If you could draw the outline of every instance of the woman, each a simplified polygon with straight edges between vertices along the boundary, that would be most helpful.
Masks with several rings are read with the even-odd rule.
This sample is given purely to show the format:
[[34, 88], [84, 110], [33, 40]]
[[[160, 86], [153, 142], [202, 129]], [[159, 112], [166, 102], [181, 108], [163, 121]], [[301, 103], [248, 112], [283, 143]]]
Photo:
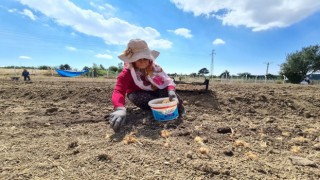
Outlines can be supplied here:
[[142, 109], [149, 110], [148, 102], [154, 99], [164, 97], [169, 97], [170, 102], [176, 97], [178, 100], [178, 111], [181, 116], [185, 114], [184, 106], [183, 106], [181, 98], [175, 93], [175, 85], [172, 79], [163, 71], [161, 67], [154, 62], [160, 53], [154, 50], [150, 50], [146, 42], [140, 39], [133, 39], [128, 42], [127, 49], [118, 57], [124, 62], [125, 66], [119, 75], [112, 95], [112, 102], [114, 106], [114, 112], [110, 116], [110, 125], [114, 130], [118, 130], [124, 124], [126, 116], [125, 99], [126, 94], [131, 102]]

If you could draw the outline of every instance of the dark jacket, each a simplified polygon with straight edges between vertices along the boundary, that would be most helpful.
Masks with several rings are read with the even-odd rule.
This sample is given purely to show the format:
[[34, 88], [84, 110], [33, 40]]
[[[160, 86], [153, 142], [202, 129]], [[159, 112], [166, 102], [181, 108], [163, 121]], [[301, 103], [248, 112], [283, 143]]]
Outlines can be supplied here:
[[27, 77], [25, 76], [29, 76], [29, 72], [27, 71], [23, 71], [22, 74], [22, 76]]

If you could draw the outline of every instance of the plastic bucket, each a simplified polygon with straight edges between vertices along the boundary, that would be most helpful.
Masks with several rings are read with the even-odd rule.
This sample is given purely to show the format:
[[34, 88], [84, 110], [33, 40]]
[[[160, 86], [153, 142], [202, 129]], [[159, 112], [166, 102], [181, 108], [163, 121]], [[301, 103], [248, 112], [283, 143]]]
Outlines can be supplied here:
[[177, 100], [169, 102], [165, 102], [170, 100], [168, 99], [170, 98], [166, 97], [164, 98], [160, 98], [149, 101], [148, 104], [150, 106], [155, 120], [160, 121], [167, 121], [176, 119], [179, 115], [177, 106], [178, 102]]

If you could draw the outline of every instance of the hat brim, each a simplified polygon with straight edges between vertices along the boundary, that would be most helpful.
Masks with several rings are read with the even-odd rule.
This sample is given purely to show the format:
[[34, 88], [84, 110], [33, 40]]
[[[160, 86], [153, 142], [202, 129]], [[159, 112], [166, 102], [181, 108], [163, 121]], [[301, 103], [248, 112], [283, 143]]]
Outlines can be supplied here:
[[149, 59], [153, 61], [159, 56], [160, 52], [153, 50], [152, 50], [148, 52], [140, 52], [134, 53], [132, 57], [128, 57], [123, 54], [119, 55], [118, 58], [127, 63], [131, 63], [136, 61], [140, 59]]

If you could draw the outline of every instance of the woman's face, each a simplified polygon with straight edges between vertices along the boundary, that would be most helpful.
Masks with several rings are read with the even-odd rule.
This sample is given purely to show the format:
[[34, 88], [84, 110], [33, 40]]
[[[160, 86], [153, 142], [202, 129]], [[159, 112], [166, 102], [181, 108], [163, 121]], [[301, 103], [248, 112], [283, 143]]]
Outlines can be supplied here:
[[150, 60], [148, 59], [140, 59], [136, 61], [135, 60], [134, 64], [137, 68], [141, 69], [145, 69], [149, 66], [150, 62]]

